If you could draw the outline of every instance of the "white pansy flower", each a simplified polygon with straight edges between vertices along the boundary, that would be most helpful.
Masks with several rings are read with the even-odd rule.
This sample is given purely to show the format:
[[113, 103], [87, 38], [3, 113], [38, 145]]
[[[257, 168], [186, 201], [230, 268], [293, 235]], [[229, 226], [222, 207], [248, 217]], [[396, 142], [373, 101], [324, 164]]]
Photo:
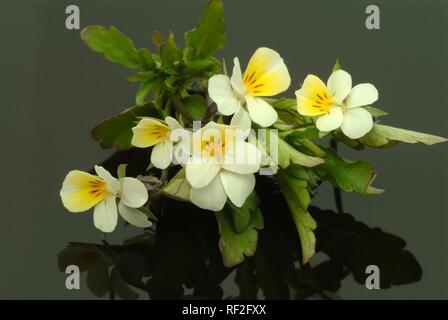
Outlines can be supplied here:
[[208, 90], [210, 98], [217, 104], [218, 111], [224, 115], [234, 115], [231, 122], [232, 125], [237, 125], [244, 129], [249, 129], [251, 125], [251, 120], [263, 127], [267, 127], [276, 122], [278, 117], [277, 113], [272, 106], [260, 97], [268, 97], [276, 95], [287, 90], [291, 81], [287, 68], [279, 54], [275, 51], [271, 49], [262, 47], [256, 50], [249, 62], [246, 71], [242, 74], [238, 58], [234, 58], [234, 66], [231, 78], [225, 75], [215, 75], [209, 79]]
[[[148, 193], [143, 183], [135, 178], [126, 177], [118, 179], [114, 178], [107, 170], [100, 166], [95, 166], [96, 176], [83, 171], [75, 170], [69, 172], [64, 181], [60, 194], [64, 207], [71, 212], [85, 212], [94, 206], [94, 213], [93, 215], [95, 227], [106, 233], [111, 232], [115, 229], [118, 217], [118, 213], [129, 223], [138, 227], [143, 228], [149, 227], [153, 224], [148, 220], [146, 215], [137, 209], [143, 206], [148, 201]], [[117, 198], [120, 199], [117, 207]]]
[[157, 119], [151, 118], [142, 118], [139, 122], [136, 127], [132, 128], [133, 136], [131, 143], [133, 146], [141, 148], [153, 147], [151, 155], [151, 162], [156, 168], [165, 169], [170, 165], [172, 160], [174, 143], [178, 141], [179, 135], [172, 135], [173, 130], [183, 130], [181, 126], [176, 119], [169, 116], [165, 118], [165, 123]]
[[315, 124], [320, 131], [327, 132], [340, 128], [345, 135], [352, 139], [357, 139], [363, 136], [371, 130], [373, 126], [373, 120], [371, 114], [361, 106], [366, 106], [378, 100], [378, 91], [372, 84], [368, 83], [358, 84], [352, 88], [352, 78], [345, 70], [337, 70], [331, 74], [326, 85], [316, 75], [308, 75], [305, 80], [301, 89], [296, 91], [298, 111], [301, 115], [310, 116], [319, 116]]
[[253, 191], [255, 184], [255, 178], [254, 173], [259, 170], [261, 154], [255, 145], [244, 141], [245, 136], [242, 133], [242, 138], [237, 136], [242, 131], [232, 126], [222, 125], [211, 122], [193, 134], [193, 153], [191, 158], [186, 165], [186, 177], [191, 186], [190, 195], [190, 200], [196, 205], [201, 208], [214, 211], [218, 211], [223, 208], [228, 198], [235, 206], [240, 207], [243, 205], [249, 195]]

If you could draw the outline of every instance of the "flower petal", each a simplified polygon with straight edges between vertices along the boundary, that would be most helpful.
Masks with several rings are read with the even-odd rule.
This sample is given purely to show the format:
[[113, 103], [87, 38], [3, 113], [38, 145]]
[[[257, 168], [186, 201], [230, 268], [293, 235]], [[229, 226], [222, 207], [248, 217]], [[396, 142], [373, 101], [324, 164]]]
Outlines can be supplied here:
[[246, 91], [246, 89], [243, 83], [242, 73], [241, 70], [240, 63], [238, 58], [234, 58], [234, 65], [231, 78], [231, 85], [234, 90], [240, 95], [244, 95]]
[[169, 128], [172, 130], [178, 129], [182, 129], [182, 127], [176, 119], [170, 116], [166, 116], [168, 117], [165, 117], [165, 121]]
[[250, 96], [246, 96], [246, 100], [247, 106], [251, 119], [256, 123], [263, 127], [269, 127], [277, 121], [278, 115], [274, 108], [261, 98], [257, 98]]
[[215, 75], [209, 79], [208, 88], [209, 95], [212, 100], [217, 104], [218, 111], [224, 115], [230, 115], [236, 112], [241, 105], [237, 98], [232, 90], [232, 87], [230, 83], [230, 79], [224, 75]]
[[121, 200], [126, 206], [134, 208], [139, 208], [143, 206], [147, 202], [148, 198], [148, 192], [145, 186], [142, 182], [135, 178], [128, 177], [120, 178], [121, 192]]
[[243, 205], [250, 193], [254, 190], [255, 184], [255, 176], [252, 174], [240, 174], [224, 170], [219, 173], [222, 184], [227, 195], [231, 201], [235, 206], [240, 207]]
[[213, 161], [207, 161], [199, 159], [197, 157], [193, 157], [189, 162], [186, 167], [186, 177], [191, 186], [195, 188], [201, 188], [206, 186], [211, 183], [211, 182], [215, 177], [220, 169], [220, 166]]
[[142, 148], [146, 148], [157, 144], [168, 139], [170, 134], [170, 128], [158, 120], [150, 118], [142, 118], [136, 127], [132, 128], [133, 134], [131, 144], [136, 147]]
[[222, 167], [227, 170], [237, 173], [242, 174], [247, 174], [256, 172], [259, 170], [261, 161], [261, 153], [258, 149], [254, 144], [242, 141], [238, 141], [230, 146], [226, 149], [224, 160]]
[[244, 74], [243, 81], [248, 93], [253, 96], [273, 96], [285, 91], [289, 88], [291, 80], [288, 70], [281, 56], [275, 51], [269, 48], [262, 47], [257, 49], [249, 61], [248, 66]]
[[251, 128], [251, 125], [252, 121], [248, 112], [242, 107], [240, 107], [233, 116], [230, 123], [232, 126], [236, 126], [242, 129], [243, 130], [247, 130]]
[[115, 194], [118, 192], [119, 186], [118, 180], [114, 177], [105, 169], [101, 166], [95, 166], [95, 171], [99, 177], [103, 179], [105, 181], [107, 189], [113, 194]]
[[95, 192], [96, 189], [92, 187], [92, 184], [100, 184], [105, 182], [96, 176], [89, 174], [89, 173], [77, 170], [73, 170], [68, 173], [64, 180], [63, 185], [60, 191], [60, 196], [65, 208], [71, 212], [83, 212], [88, 210], [104, 199], [109, 194], [106, 192]]
[[352, 80], [351, 75], [347, 72], [343, 70], [337, 70], [331, 74], [327, 82], [327, 86], [331, 96], [336, 100], [339, 104], [343, 102], [350, 92], [352, 88]]
[[335, 107], [331, 109], [330, 109], [329, 113], [325, 115], [319, 117], [316, 122], [316, 126], [320, 131], [324, 132], [328, 132], [336, 129], [339, 128], [343, 120], [344, 116], [341, 108], [339, 107]]
[[295, 92], [297, 99], [297, 105], [299, 114], [306, 116], [313, 116], [320, 115], [324, 114], [328, 112], [332, 103], [333, 103], [333, 99], [329, 91], [324, 83], [321, 79], [314, 75], [311, 74], [306, 77], [300, 90], [298, 90]]
[[373, 125], [373, 120], [371, 114], [366, 110], [362, 108], [355, 108], [349, 109], [344, 113], [344, 118], [341, 127], [342, 132], [348, 137], [352, 139], [357, 139], [362, 137], [372, 129]]
[[111, 232], [115, 229], [117, 222], [118, 217], [116, 200], [114, 196], [109, 196], [103, 201], [99, 203], [95, 206], [93, 215], [94, 223], [95, 227], [103, 232], [107, 233]]
[[142, 228], [147, 228], [151, 226], [152, 226], [152, 224], [148, 219], [146, 215], [137, 209], [135, 208], [131, 208], [127, 206], [122, 202], [124, 201], [120, 201], [118, 205], [118, 210], [120, 214], [123, 218], [125, 220], [129, 223], [137, 227]]
[[156, 168], [161, 169], [165, 169], [171, 164], [172, 158], [173, 143], [171, 140], [167, 140], [157, 144], [153, 147], [151, 154], [151, 162]]
[[227, 200], [227, 195], [224, 189], [220, 178], [217, 174], [210, 183], [204, 187], [200, 188], [196, 188], [192, 187], [190, 191], [190, 199], [192, 203], [199, 207], [203, 209], [215, 211], [220, 211], [224, 206]]
[[347, 97], [345, 101], [348, 108], [353, 108], [357, 107], [370, 105], [378, 100], [378, 91], [375, 86], [369, 83], [362, 83], [354, 86]]

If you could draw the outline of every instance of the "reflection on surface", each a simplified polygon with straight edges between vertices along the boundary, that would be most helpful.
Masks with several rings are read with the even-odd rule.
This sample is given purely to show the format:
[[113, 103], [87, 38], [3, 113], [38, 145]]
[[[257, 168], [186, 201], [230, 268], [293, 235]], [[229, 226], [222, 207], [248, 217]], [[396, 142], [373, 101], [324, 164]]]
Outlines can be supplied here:
[[[260, 208], [264, 216], [264, 229], [259, 232], [258, 246], [255, 255], [233, 268], [224, 268], [218, 245], [219, 239], [215, 215], [187, 203], [161, 198], [155, 211], [158, 216], [157, 233], [154, 228], [127, 240], [122, 245], [113, 245], [105, 241], [95, 244], [70, 242], [58, 255], [59, 268], [63, 273], [67, 265], [77, 265], [81, 272], [87, 272], [87, 286], [94, 295], [103, 297], [107, 295], [111, 298], [134, 299], [139, 297], [138, 289], [143, 290], [152, 299], [179, 299], [183, 298], [218, 299], [304, 299], [314, 297], [329, 299], [335, 297], [343, 279], [351, 274], [360, 285], [365, 286], [367, 265], [378, 265], [380, 272], [380, 285], [382, 289], [418, 281], [422, 278], [422, 271], [414, 256], [405, 249], [405, 241], [399, 237], [356, 221], [350, 214], [342, 214], [314, 207], [308, 209], [319, 225], [316, 231], [317, 251], [325, 254], [326, 260], [318, 264], [313, 263], [301, 266], [300, 243], [295, 227], [281, 194], [276, 192], [270, 177], [260, 177], [256, 189], [260, 199]], [[128, 162], [130, 174], [134, 169], [134, 175], [143, 172], [147, 155], [134, 151], [127, 151], [125, 158], [122, 152], [116, 154], [102, 164], [112, 173], [120, 163]], [[236, 283], [240, 293], [228, 292], [232, 280]]]

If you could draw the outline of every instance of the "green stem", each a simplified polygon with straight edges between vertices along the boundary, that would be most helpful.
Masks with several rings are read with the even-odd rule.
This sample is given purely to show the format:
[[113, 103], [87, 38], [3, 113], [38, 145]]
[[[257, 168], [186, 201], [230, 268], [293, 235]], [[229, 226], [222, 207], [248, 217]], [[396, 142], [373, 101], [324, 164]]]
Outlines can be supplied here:
[[[333, 186], [333, 190], [336, 208], [338, 213], [344, 213], [342, 200], [341, 190]], [[337, 142], [334, 138], [331, 138], [330, 143], [330, 147], [334, 149], [337, 152], [338, 147]]]
[[323, 157], [325, 156], [325, 152], [321, 149], [309, 139], [302, 139], [304, 140], [300, 140], [300, 144], [301, 144], [306, 148], [311, 151], [315, 155], [318, 157]]

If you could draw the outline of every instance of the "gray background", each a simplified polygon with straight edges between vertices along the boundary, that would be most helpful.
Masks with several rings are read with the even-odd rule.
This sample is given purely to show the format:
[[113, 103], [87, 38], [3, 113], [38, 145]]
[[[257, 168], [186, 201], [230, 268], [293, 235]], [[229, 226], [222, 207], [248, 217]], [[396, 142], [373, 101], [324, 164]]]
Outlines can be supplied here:
[[[198, 21], [205, 1], [168, 0], [96, 1], [0, 0], [0, 40], [1, 170], [0, 198], [2, 206], [0, 228], [0, 298], [55, 298], [72, 299], [92, 297], [82, 281], [82, 291], [66, 291], [64, 285], [65, 276], [57, 270], [56, 255], [68, 241], [99, 241], [100, 235], [93, 227], [91, 213], [77, 215], [66, 212], [60, 203], [58, 192], [66, 172], [72, 168], [87, 169], [110, 154], [111, 150], [102, 150], [90, 138], [90, 127], [132, 104], [136, 87], [124, 81], [129, 71], [105, 61], [102, 56], [92, 53], [80, 40], [78, 31], [65, 30], [65, 6], [76, 3], [81, 8], [81, 27], [93, 24], [116, 26], [135, 41], [137, 47], [150, 46], [150, 34], [155, 29], [165, 34], [171, 29], [178, 39]], [[355, 83], [372, 81], [379, 89], [380, 99], [377, 105], [391, 114], [384, 121], [392, 125], [447, 136], [447, 57], [448, 1], [374, 1], [381, 8], [381, 30], [369, 31], [364, 27], [365, 9], [372, 1], [285, 1], [233, 1], [225, 0], [228, 46], [219, 53], [229, 61], [238, 54], [244, 65], [257, 46], [268, 46], [280, 52], [287, 63], [293, 79], [290, 95], [309, 72], [326, 79], [336, 57], [340, 57], [346, 70], [352, 74]], [[364, 198], [356, 194], [344, 195], [345, 207], [360, 220], [402, 236], [423, 267], [424, 272], [422, 282], [387, 290], [369, 291], [348, 278], [340, 292], [342, 298], [374, 299], [379, 298], [448, 298], [447, 251], [447, 146], [401, 145], [392, 150], [370, 150], [360, 153], [343, 148], [340, 152], [348, 158], [370, 160], [379, 174], [376, 185], [388, 191], [377, 198]], [[317, 205], [332, 207], [331, 190], [327, 185], [317, 199]], [[112, 235], [111, 242], [118, 242], [137, 231], [127, 227]]]

